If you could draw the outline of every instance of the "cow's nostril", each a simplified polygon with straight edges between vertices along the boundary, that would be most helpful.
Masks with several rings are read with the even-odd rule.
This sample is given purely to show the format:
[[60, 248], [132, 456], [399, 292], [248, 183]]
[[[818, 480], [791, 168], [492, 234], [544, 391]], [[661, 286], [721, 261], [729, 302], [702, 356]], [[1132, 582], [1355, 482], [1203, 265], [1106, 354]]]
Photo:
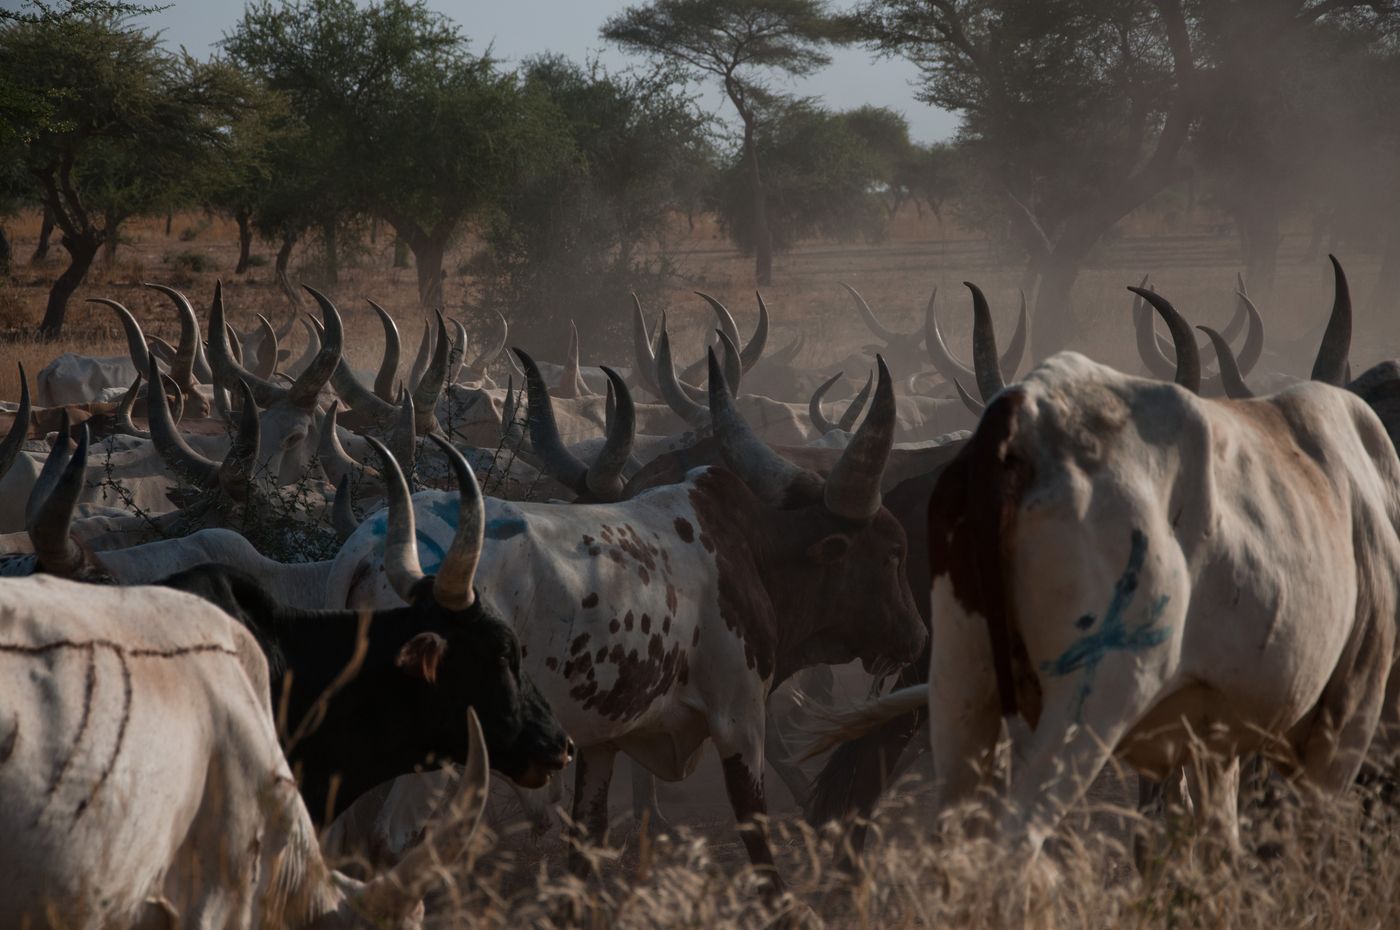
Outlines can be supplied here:
[[576, 747], [574, 742], [566, 736], [565, 741], [564, 756], [567, 762], [571, 762], [576, 754]]

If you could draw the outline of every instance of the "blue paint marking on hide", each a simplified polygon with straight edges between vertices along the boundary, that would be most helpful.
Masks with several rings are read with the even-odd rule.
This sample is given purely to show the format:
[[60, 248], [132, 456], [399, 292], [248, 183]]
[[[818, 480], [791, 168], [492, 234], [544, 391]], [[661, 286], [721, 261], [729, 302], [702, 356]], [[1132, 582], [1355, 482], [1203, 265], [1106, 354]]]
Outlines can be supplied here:
[[[1042, 663], [1041, 671], [1056, 677], [1062, 677], [1083, 669], [1083, 677], [1076, 702], [1075, 719], [1080, 721], [1083, 705], [1091, 690], [1098, 666], [1108, 653], [1116, 651], [1140, 652], [1160, 645], [1170, 637], [1170, 630], [1155, 626], [1170, 598], [1164, 594], [1149, 607], [1147, 619], [1142, 623], [1129, 629], [1125, 622], [1125, 615], [1136, 594], [1147, 547], [1146, 535], [1135, 529], [1132, 534], [1128, 564], [1115, 586], [1114, 593], [1099, 629], [1076, 640], [1056, 660]], [[1086, 628], [1092, 624], [1092, 615], [1087, 615], [1075, 623], [1078, 628]]]
[[[416, 538], [421, 568], [425, 574], [432, 574], [439, 570], [446, 550], [421, 522], [416, 526]], [[460, 510], [460, 501], [456, 496], [432, 498], [426, 502], [426, 511], [455, 531]], [[380, 546], [387, 531], [387, 511], [381, 510], [369, 519], [370, 531]]]
[[525, 532], [526, 528], [525, 520], [518, 517], [500, 517], [486, 521], [485, 527], [485, 537], [495, 540], [502, 540], [511, 538]]

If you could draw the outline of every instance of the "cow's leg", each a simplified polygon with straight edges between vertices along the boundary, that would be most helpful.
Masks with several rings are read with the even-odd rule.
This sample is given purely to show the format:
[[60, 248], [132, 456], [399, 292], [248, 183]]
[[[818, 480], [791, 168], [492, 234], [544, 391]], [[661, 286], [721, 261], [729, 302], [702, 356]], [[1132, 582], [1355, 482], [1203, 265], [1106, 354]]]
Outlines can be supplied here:
[[672, 827], [660, 811], [655, 776], [637, 761], [631, 760], [630, 765], [632, 796], [632, 810], [635, 821], [640, 824], [645, 820], [649, 834], [672, 832]]
[[741, 836], [752, 863], [767, 882], [772, 894], [782, 893], [784, 885], [777, 872], [764, 819], [767, 815], [764, 781], [764, 737], [766, 718], [760, 704], [752, 718], [754, 724], [746, 725], [731, 719], [711, 720], [711, 733], [721, 760], [726, 788]]
[[954, 605], [946, 577], [935, 584], [932, 594], [934, 625], [929, 677], [929, 734], [933, 760], [934, 809], [940, 813], [971, 800], [985, 778], [1000, 732], [998, 701], [990, 645], [985, 622]]
[[765, 753], [767, 762], [792, 794], [799, 807], [806, 807], [811, 790], [811, 783], [805, 772], [797, 765], [787, 744], [775, 723], [771, 720], [766, 728], [765, 743]]
[[587, 860], [581, 850], [581, 844], [586, 841], [598, 845], [606, 843], [609, 823], [608, 796], [616, 751], [614, 747], [603, 745], [580, 749], [576, 762], [575, 792], [573, 800], [570, 835], [569, 866], [572, 873], [579, 876], [586, 875], [588, 870]]

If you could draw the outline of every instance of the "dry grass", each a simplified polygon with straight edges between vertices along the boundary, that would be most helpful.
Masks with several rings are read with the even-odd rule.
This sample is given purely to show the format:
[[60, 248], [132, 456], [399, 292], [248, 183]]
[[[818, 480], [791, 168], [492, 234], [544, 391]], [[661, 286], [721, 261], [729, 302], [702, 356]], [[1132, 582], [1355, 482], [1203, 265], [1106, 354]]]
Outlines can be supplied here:
[[[1267, 857], [1249, 851], [1234, 859], [1209, 838], [1197, 838], [1182, 820], [1144, 825], [1157, 852], [1145, 877], [1132, 868], [1126, 823], [1136, 817], [1113, 806], [1082, 807], [1033, 864], [983, 840], [966, 839], [966, 828], [976, 818], [967, 810], [943, 818], [937, 839], [924, 794], [907, 782], [895, 801], [877, 815], [870, 845], [851, 871], [834, 868], [841, 842], [835, 827], [822, 833], [789, 821], [773, 827], [781, 868], [792, 890], [776, 907], [802, 926], [841, 928], [1225, 928], [1386, 928], [1400, 926], [1400, 836], [1393, 827], [1394, 810], [1363, 791], [1313, 807], [1279, 787], [1286, 799], [1245, 807], [1246, 846], [1271, 843]], [[448, 893], [430, 904], [430, 926], [461, 928], [559, 927], [752, 928], [771, 926], [774, 916], [751, 869], [717, 860], [714, 845], [686, 831], [655, 843], [633, 841], [624, 853], [594, 853], [606, 877], [585, 882], [561, 875], [560, 856], [548, 865], [523, 866], [519, 855], [501, 846], [481, 858], [472, 876], [458, 876]]]
[[[861, 290], [888, 326], [905, 332], [918, 328], [929, 288], [938, 286], [945, 330], [958, 353], [969, 355], [970, 312], [961, 281], [975, 280], [987, 291], [1003, 333], [1012, 325], [1022, 269], [1007, 262], [994, 246], [957, 227], [909, 212], [895, 219], [888, 241], [872, 245], [811, 242], [778, 259], [774, 284], [763, 293], [774, 318], [774, 344], [783, 345], [801, 330], [807, 334], [806, 364], [819, 369], [872, 341], [836, 282], [846, 280]], [[201, 229], [204, 218], [178, 215], [167, 239], [163, 219], [134, 222], [125, 230], [116, 263], [96, 266], [70, 308], [65, 340], [56, 346], [21, 340], [0, 344], [0, 400], [17, 396], [14, 362], [22, 361], [33, 375], [60, 350], [95, 355], [122, 354], [124, 344], [112, 313], [81, 301], [99, 295], [122, 300], [151, 332], [173, 340], [178, 333], [173, 313], [163, 297], [139, 286], [142, 280], [162, 281], [185, 289], [198, 308], [206, 308], [215, 278], [223, 278], [234, 324], [247, 329], [258, 311], [280, 323], [291, 308], [274, 282], [268, 246], [258, 244], [254, 253], [268, 262], [235, 279], [236, 233], [228, 221], [209, 222], [191, 241], [181, 241], [180, 231]], [[1097, 333], [1093, 345], [1079, 347], [1109, 363], [1136, 371], [1125, 288], [1150, 270], [1156, 286], [1195, 322], [1221, 324], [1230, 316], [1238, 254], [1236, 239], [1219, 232], [1215, 218], [1204, 213], [1169, 230], [1152, 215], [1127, 220], [1121, 237], [1103, 249], [1081, 276], [1076, 291], [1077, 314]], [[693, 355], [711, 324], [707, 309], [690, 291], [705, 290], [727, 301], [746, 333], [754, 320], [751, 262], [734, 252], [709, 223], [674, 238], [679, 268], [666, 303], [685, 358]], [[358, 368], [376, 367], [382, 343], [379, 325], [361, 299], [370, 295], [397, 313], [405, 340], [403, 368], [410, 366], [419, 328], [413, 270], [393, 269], [387, 233], [327, 288], [346, 316], [348, 355]], [[1306, 238], [1297, 231], [1285, 240], [1276, 293], [1262, 305], [1272, 341], [1298, 335], [1322, 319], [1331, 301], [1331, 279], [1325, 260], [1303, 262]], [[27, 216], [10, 225], [20, 261], [10, 282], [0, 282], [0, 332], [29, 332], [41, 317], [48, 287], [62, 267], [63, 251], [55, 242], [49, 262], [36, 268], [23, 263], [37, 236], [37, 217]], [[1343, 253], [1360, 309], [1354, 346], [1355, 370], [1400, 352], [1400, 332], [1391, 320], [1366, 307], [1377, 269], [1372, 256]], [[468, 240], [448, 257], [447, 306], [475, 326], [489, 325], [468, 307], [474, 280], [455, 271], [475, 246]], [[176, 267], [175, 257], [188, 251], [202, 256], [212, 269], [196, 274]], [[631, 362], [588, 356], [588, 321], [582, 320], [585, 362]], [[300, 351], [302, 336], [298, 327], [292, 351]], [[305, 258], [300, 251], [293, 260], [294, 271]], [[622, 319], [631, 309], [616, 308]]]

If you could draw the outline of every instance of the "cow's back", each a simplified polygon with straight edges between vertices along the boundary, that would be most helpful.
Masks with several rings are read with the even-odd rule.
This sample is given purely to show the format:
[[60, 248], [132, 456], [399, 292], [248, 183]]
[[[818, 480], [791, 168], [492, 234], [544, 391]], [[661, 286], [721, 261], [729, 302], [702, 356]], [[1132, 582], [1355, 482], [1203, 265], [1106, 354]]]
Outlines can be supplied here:
[[[246, 926], [252, 899], [253, 853], [265, 832], [259, 821], [291, 783], [273, 731], [264, 662], [252, 639], [222, 612], [192, 596], [161, 589], [86, 586], [43, 577], [0, 582], [0, 833], [0, 926], [20, 926], [26, 914], [43, 926], [52, 916], [68, 927], [124, 926], [141, 916], [149, 898], [166, 897], [180, 913]], [[297, 828], [293, 817], [282, 830]]]

